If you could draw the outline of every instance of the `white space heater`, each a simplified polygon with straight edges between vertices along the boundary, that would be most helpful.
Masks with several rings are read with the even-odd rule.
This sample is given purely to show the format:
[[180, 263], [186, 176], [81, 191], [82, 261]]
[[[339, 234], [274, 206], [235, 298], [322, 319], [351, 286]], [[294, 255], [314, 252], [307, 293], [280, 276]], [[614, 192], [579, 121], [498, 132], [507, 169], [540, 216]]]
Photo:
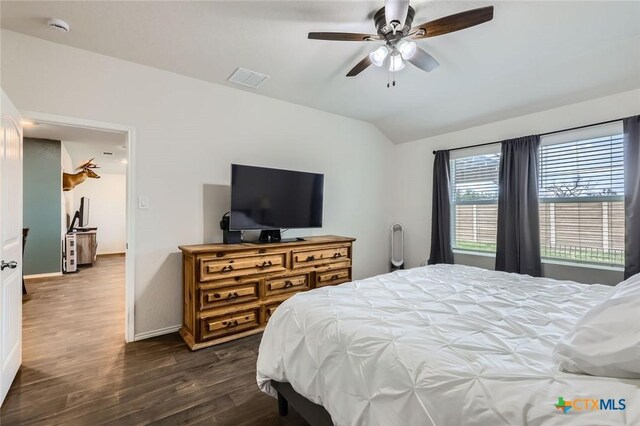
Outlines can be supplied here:
[[64, 272], [66, 273], [77, 272], [77, 257], [76, 234], [66, 234], [65, 239], [64, 265]]
[[400, 269], [404, 269], [404, 228], [401, 224], [397, 223], [391, 226], [391, 263], [390, 270], [393, 271]]

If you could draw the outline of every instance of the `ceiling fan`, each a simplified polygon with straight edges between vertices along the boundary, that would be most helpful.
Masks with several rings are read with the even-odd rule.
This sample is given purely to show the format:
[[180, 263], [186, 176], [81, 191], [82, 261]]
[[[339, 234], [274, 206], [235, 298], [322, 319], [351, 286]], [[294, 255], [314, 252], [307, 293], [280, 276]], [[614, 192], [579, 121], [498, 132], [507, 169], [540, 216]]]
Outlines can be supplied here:
[[414, 40], [438, 36], [468, 28], [493, 20], [493, 6], [479, 8], [447, 16], [412, 27], [415, 11], [409, 4], [409, 0], [385, 0], [385, 6], [375, 13], [374, 20], [377, 34], [348, 33], [336, 32], [309, 32], [308, 39], [336, 41], [362, 41], [369, 42], [382, 41], [386, 43], [375, 49], [351, 69], [346, 76], [351, 77], [356, 76], [372, 64], [378, 67], [387, 66], [391, 74], [404, 68], [406, 61], [427, 72], [433, 71], [440, 65], [429, 53], [418, 47]]

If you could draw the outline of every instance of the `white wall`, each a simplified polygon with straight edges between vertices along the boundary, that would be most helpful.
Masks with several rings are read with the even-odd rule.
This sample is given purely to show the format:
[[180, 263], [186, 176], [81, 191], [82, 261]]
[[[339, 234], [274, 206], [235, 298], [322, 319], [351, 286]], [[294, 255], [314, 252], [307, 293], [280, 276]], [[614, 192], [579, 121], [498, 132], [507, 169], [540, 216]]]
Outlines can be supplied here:
[[[395, 186], [398, 190], [394, 192], [395, 211], [392, 215], [392, 219], [404, 224], [406, 228], [405, 241], [405, 255], [407, 267], [413, 267], [419, 265], [428, 257], [431, 228], [431, 208], [433, 161], [432, 151], [495, 141], [532, 134], [536, 134], [633, 115], [640, 113], [640, 89], [537, 113], [415, 141], [400, 145], [394, 150]], [[622, 280], [623, 272], [597, 269], [574, 269], [557, 265], [545, 265], [545, 275], [553, 278], [564, 279], [572, 275], [576, 281], [614, 284]], [[493, 265], [493, 259], [467, 255], [456, 255], [456, 262], [485, 267]]]
[[70, 191], [74, 193], [76, 203], [74, 211], [78, 209], [81, 197], [86, 197], [90, 200], [89, 213], [89, 227], [97, 227], [97, 254], [124, 253], [126, 244], [126, 175], [120, 174], [110, 174], [100, 173], [100, 179], [88, 179]]
[[7, 31], [2, 31], [2, 87], [19, 109], [136, 126], [136, 195], [148, 195], [151, 208], [136, 211], [135, 308], [135, 334], [140, 334], [181, 324], [181, 260], [177, 245], [203, 242], [203, 184], [229, 184], [231, 162], [313, 171], [325, 174], [324, 229], [297, 234], [335, 234], [357, 237], [354, 253], [354, 276], [360, 278], [386, 272], [388, 259], [388, 231], [390, 213], [388, 161], [394, 146], [371, 124], [217, 85]]
[[[62, 191], [62, 180], [59, 188], [62, 192], [62, 204], [61, 209], [62, 215], [61, 232], [63, 240], [68, 228], [67, 223], [67, 214], [72, 218], [75, 211], [74, 204], [74, 196], [73, 191]], [[73, 173], [74, 169], [72, 160], [64, 141], [61, 141], [61, 163], [62, 173]]]

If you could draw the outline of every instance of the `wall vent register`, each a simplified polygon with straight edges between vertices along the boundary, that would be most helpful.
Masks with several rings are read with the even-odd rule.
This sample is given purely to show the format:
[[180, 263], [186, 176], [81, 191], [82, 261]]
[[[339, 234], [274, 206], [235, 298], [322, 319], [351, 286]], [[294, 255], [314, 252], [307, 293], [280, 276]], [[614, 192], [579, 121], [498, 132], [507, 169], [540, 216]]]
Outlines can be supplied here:
[[228, 81], [237, 84], [242, 85], [247, 87], [256, 88], [262, 84], [270, 76], [263, 74], [243, 68], [237, 68], [234, 72], [228, 79]]

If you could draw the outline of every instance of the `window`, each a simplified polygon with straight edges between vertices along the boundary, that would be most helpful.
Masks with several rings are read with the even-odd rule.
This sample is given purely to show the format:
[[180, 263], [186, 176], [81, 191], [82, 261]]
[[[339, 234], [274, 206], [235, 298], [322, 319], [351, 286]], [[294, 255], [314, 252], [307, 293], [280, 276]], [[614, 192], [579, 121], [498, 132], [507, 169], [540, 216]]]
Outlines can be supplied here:
[[498, 192], [498, 178], [500, 158], [500, 153], [493, 153], [478, 155], [450, 160], [452, 197], [452, 246], [456, 249], [491, 252], [495, 252], [496, 248]]
[[541, 238], [541, 253], [543, 258], [615, 265], [624, 265], [624, 188], [623, 137], [621, 133], [587, 139], [583, 138], [558, 142], [543, 140], [540, 150], [539, 185]]
[[[607, 125], [547, 136], [541, 140], [539, 167], [539, 183], [541, 255], [545, 259], [550, 259], [618, 266], [624, 264], [624, 184], [623, 139], [621, 123]], [[492, 151], [451, 160], [452, 216], [452, 244], [454, 249], [487, 252], [496, 252], [498, 191], [500, 154], [494, 151], [500, 148], [495, 146]]]

